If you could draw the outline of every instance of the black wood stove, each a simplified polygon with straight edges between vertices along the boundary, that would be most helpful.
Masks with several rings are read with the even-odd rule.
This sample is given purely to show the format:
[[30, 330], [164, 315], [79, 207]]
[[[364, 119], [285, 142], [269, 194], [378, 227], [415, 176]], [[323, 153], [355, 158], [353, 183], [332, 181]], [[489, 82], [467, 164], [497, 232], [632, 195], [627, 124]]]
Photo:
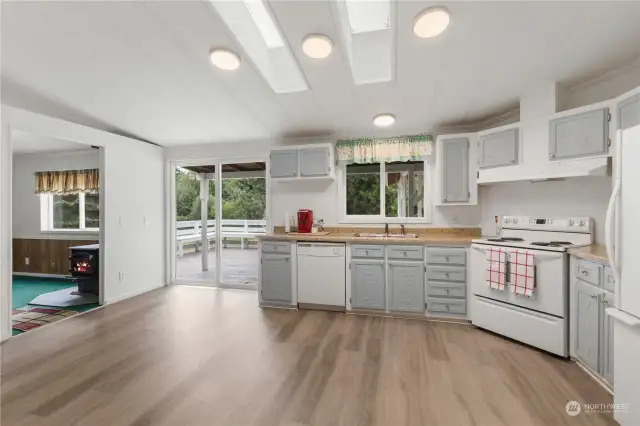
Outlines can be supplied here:
[[97, 295], [99, 294], [99, 243], [90, 245], [70, 247], [70, 272], [78, 286], [79, 293], [91, 293]]

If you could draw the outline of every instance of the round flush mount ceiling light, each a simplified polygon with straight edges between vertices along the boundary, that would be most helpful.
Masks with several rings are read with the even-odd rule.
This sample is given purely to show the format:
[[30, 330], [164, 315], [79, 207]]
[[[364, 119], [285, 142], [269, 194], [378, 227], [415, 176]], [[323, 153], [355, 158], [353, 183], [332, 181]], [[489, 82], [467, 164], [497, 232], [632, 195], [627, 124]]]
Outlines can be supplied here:
[[228, 50], [224, 49], [213, 49], [210, 54], [210, 59], [213, 64], [221, 70], [230, 71], [236, 70], [240, 64], [240, 59], [238, 55]]
[[302, 45], [303, 52], [308, 56], [314, 59], [322, 59], [328, 57], [332, 52], [332, 41], [326, 36], [318, 34], [307, 35], [303, 40]]
[[380, 114], [374, 117], [373, 122], [375, 126], [380, 127], [388, 127], [394, 124], [395, 123], [395, 119], [394, 115], [387, 113], [383, 113], [385, 114]]
[[442, 33], [448, 26], [450, 22], [450, 15], [447, 9], [440, 7], [433, 7], [425, 10], [418, 15], [417, 16], [414, 22], [414, 33], [421, 38], [432, 38]]

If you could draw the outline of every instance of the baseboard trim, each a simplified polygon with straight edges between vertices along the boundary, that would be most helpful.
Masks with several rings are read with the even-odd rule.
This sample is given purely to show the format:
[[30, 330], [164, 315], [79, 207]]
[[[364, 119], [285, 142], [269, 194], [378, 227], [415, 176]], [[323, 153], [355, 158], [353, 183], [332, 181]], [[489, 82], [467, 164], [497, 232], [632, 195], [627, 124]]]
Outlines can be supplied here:
[[108, 299], [105, 297], [104, 305], [107, 305], [115, 303], [137, 296], [166, 286], [166, 284], [161, 284], [142, 289], [134, 292], [128, 293], [118, 297], [112, 299]]
[[578, 359], [572, 357], [571, 359], [583, 370], [589, 375], [602, 387], [610, 394], [613, 395], [614, 393], [612, 389], [608, 383], [597, 373], [591, 370], [591, 368], [584, 364]]
[[50, 274], [40, 273], [18, 272], [12, 272], [12, 275], [19, 276], [29, 276], [33, 277], [50, 278], [55, 278], [70, 279], [74, 278], [70, 275]]

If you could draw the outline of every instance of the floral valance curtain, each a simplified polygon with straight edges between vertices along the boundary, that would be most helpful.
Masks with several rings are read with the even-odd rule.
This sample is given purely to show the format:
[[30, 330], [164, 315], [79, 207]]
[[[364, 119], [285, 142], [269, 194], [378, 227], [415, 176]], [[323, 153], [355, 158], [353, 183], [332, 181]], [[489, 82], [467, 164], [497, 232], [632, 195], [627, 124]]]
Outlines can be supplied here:
[[426, 156], [432, 155], [433, 149], [433, 139], [430, 133], [429, 134], [417, 135], [386, 138], [372, 138], [338, 141], [336, 145], [337, 159], [342, 162], [364, 164], [382, 162], [407, 161], [417, 160]]
[[35, 190], [36, 194], [56, 194], [60, 195], [82, 193], [95, 193], [99, 192], [99, 169], [87, 169], [83, 170], [53, 171], [35, 172]]

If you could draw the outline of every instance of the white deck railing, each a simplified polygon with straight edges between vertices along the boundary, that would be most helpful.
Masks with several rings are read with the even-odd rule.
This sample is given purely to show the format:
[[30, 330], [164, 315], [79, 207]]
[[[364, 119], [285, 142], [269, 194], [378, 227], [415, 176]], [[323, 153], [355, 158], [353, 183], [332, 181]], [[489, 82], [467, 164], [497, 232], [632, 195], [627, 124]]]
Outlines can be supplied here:
[[[240, 240], [242, 250], [246, 246], [245, 241], [253, 239], [257, 236], [266, 233], [266, 220], [238, 220], [222, 219], [221, 224], [223, 247], [226, 247], [227, 239], [231, 238]], [[176, 223], [176, 236], [177, 256], [182, 257], [184, 253], [184, 246], [194, 244], [197, 252], [201, 248], [202, 236], [201, 221], [182, 221]], [[206, 232], [208, 242], [215, 240], [216, 233], [215, 224], [216, 220], [208, 220]]]

